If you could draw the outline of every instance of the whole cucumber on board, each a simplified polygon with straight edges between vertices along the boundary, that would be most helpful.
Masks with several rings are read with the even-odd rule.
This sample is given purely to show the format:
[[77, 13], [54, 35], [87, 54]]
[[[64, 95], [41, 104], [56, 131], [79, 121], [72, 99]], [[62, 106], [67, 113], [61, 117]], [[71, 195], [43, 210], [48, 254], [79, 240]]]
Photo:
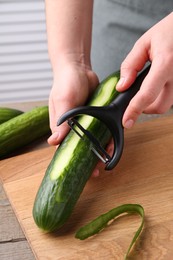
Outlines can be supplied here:
[[[71, 214], [78, 199], [87, 181], [91, 175], [98, 161], [98, 159], [94, 153], [89, 149], [89, 145], [88, 138], [84, 141], [77, 136], [73, 131], [70, 131], [56, 151], [47, 169], [36, 196], [33, 208], [33, 217], [38, 227], [45, 231], [51, 232], [59, 228], [64, 224]], [[110, 104], [119, 93], [114, 89], [119, 79], [119, 72], [117, 72], [112, 74], [100, 83], [93, 95], [88, 105], [99, 106], [104, 106]], [[86, 129], [90, 131], [100, 141], [101, 145], [105, 147], [111, 138], [109, 130], [105, 126], [105, 125], [95, 118], [84, 115], [79, 118], [80, 124]]]
[[31, 110], [15, 117], [5, 122], [0, 125], [0, 159], [2, 159], [8, 156], [13, 152], [14, 152], [19, 148], [23, 147], [28, 144], [49, 133], [50, 132], [49, 123], [49, 118], [48, 107], [46, 106], [41, 106], [43, 107], [38, 107]]
[[24, 112], [16, 109], [5, 107], [0, 107], [0, 124], [1, 124], [19, 115], [23, 113]]

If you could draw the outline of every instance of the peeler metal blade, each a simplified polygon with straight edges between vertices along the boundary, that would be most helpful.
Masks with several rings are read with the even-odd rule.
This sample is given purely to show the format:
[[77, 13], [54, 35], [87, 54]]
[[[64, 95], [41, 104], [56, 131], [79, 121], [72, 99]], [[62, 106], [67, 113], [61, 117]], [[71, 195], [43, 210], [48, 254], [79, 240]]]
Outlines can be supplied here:
[[[84, 135], [90, 142], [90, 148], [93, 152], [102, 162], [106, 164], [106, 163], [110, 162], [111, 158], [104, 148], [103, 148], [99, 142], [94, 136], [93, 134], [84, 128], [83, 127], [75, 118], [70, 118], [72, 119], [68, 119], [67, 122], [70, 127], [81, 139], [85, 141]], [[81, 133], [81, 131], [84, 134], [83, 136]]]

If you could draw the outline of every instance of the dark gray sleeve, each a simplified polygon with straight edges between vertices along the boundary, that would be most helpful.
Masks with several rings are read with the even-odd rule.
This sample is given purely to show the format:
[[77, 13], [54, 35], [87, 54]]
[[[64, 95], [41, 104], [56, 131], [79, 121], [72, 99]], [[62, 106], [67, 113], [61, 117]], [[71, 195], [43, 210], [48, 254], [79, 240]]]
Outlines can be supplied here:
[[167, 15], [173, 10], [173, 0], [165, 0], [163, 4], [163, 0], [95, 0], [94, 3], [93, 29], [92, 50], [92, 65], [93, 69], [99, 76], [100, 80], [112, 72], [119, 69], [121, 63], [133, 46], [136, 40], [146, 31], [152, 26]]

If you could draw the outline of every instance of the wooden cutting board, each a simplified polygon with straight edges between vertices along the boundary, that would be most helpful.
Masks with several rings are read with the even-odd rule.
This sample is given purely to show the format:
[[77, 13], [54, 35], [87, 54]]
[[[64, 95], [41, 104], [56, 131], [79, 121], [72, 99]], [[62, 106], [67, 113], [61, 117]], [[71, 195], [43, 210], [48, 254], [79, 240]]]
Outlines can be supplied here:
[[24, 232], [37, 259], [59, 259], [63, 260], [94, 259], [122, 259], [135, 232], [140, 223], [140, 218], [134, 215], [123, 216], [119, 218], [97, 236], [84, 241], [80, 241], [74, 238], [75, 231], [90, 220], [103, 213], [115, 207], [125, 203], [137, 203], [142, 205], [145, 210], [145, 226], [142, 234], [131, 254], [131, 259], [172, 259], [173, 251], [173, 139], [173, 120], [171, 116], [143, 123], [139, 123], [131, 130], [125, 131], [125, 146], [122, 158], [117, 167], [111, 172], [107, 172], [101, 171], [100, 177], [90, 179], [87, 184], [76, 206], [72, 215], [66, 224], [60, 231], [53, 234], [46, 234], [39, 230], [35, 224], [32, 217], [32, 209], [35, 196], [46, 169], [54, 153], [54, 147], [49, 147], [43, 148], [20, 155], [1, 161], [0, 166], [0, 175], [6, 192]]

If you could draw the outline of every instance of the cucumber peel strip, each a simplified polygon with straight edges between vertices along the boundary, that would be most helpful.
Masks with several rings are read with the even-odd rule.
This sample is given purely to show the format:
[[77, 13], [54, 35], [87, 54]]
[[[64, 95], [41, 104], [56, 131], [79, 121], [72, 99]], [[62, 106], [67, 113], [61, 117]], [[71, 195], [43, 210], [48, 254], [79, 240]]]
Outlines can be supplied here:
[[79, 229], [76, 233], [75, 236], [75, 238], [77, 238], [81, 240], [83, 240], [98, 233], [102, 230], [107, 226], [108, 226], [108, 222], [125, 213], [130, 214], [136, 213], [140, 215], [141, 217], [141, 223], [132, 240], [130, 244], [124, 259], [128, 259], [127, 258], [131, 250], [137, 239], [141, 233], [144, 225], [144, 215], [145, 217], [144, 209], [141, 205], [137, 204], [123, 204], [99, 216], [98, 217]]

